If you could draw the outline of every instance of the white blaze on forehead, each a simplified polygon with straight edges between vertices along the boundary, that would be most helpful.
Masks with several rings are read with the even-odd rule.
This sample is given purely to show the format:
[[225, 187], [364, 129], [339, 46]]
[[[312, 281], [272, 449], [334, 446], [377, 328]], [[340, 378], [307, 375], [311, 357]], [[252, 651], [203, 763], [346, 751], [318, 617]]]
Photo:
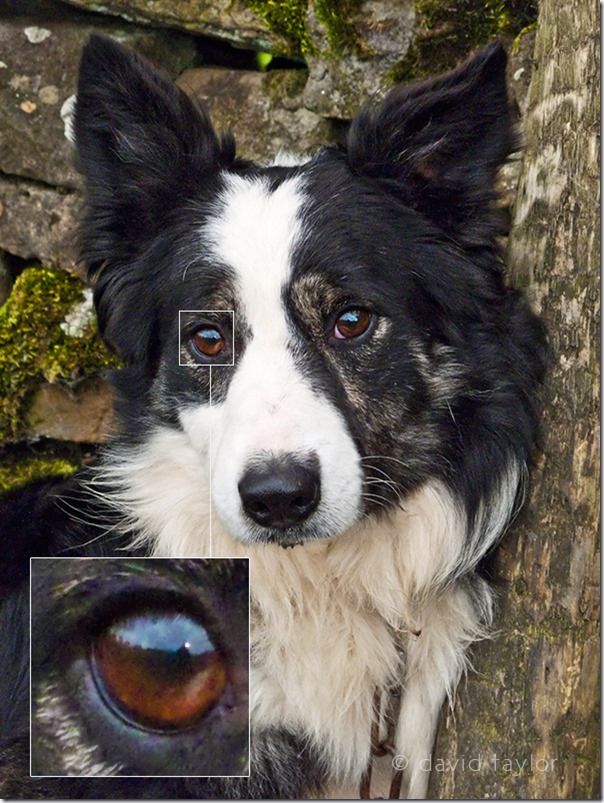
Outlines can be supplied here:
[[216, 256], [236, 273], [238, 297], [246, 323], [252, 329], [252, 334], [269, 327], [274, 336], [283, 338], [286, 334], [286, 324], [282, 298], [282, 291], [290, 276], [292, 251], [300, 233], [299, 213], [304, 200], [301, 177], [288, 178], [272, 190], [265, 178], [247, 178], [231, 174], [225, 174], [226, 186], [219, 198], [216, 213], [207, 223], [203, 233], [207, 243]]

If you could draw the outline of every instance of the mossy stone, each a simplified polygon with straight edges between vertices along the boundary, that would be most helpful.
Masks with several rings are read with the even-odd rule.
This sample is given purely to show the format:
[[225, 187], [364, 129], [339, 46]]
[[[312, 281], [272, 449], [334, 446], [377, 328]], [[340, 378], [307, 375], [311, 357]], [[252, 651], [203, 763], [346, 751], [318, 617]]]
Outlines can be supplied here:
[[0, 468], [0, 494], [17, 489], [31, 482], [49, 478], [66, 478], [73, 474], [78, 468], [77, 463], [60, 457], [42, 456], [23, 457], [17, 458], [3, 456]]
[[73, 385], [87, 377], [97, 375], [106, 368], [117, 365], [117, 360], [106, 348], [98, 336], [95, 317], [92, 315], [82, 323], [81, 330], [74, 334], [65, 323], [68, 314], [86, 302], [83, 283], [75, 277], [60, 270], [37, 266], [32, 266], [24, 270], [16, 280], [9, 298], [0, 309], [0, 443], [13, 442], [25, 436], [27, 405], [33, 393], [42, 381], [57, 382]]
[[537, 0], [415, 0], [415, 6], [418, 29], [414, 43], [407, 54], [390, 72], [390, 80], [395, 83], [434, 75], [452, 68], [471, 52], [498, 37], [514, 38], [525, 27], [534, 23], [537, 17]]
[[308, 6], [308, 0], [244, 0], [247, 7], [261, 18], [267, 25], [271, 31], [279, 36], [291, 41], [291, 55], [307, 55], [314, 52], [314, 46], [306, 28], [306, 17]]

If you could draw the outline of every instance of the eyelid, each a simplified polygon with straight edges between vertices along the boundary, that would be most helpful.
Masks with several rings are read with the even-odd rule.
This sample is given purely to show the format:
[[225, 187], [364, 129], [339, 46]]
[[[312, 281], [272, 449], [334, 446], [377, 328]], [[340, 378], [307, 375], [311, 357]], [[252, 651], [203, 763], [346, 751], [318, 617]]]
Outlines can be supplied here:
[[[59, 598], [55, 598], [51, 611], [46, 612], [45, 619], [50, 622], [53, 617], [52, 609], [56, 609], [56, 616], [62, 621], [62, 630], [69, 641], [69, 646], [64, 659], [69, 660], [68, 652], [84, 652], [91, 640], [116, 617], [149, 607], [150, 603], [156, 603], [168, 610], [181, 610], [202, 624], [216, 645], [228, 653], [229, 647], [224, 642], [219, 612], [212, 603], [213, 586], [210, 581], [205, 588], [199, 584], [192, 588], [184, 582], [177, 582], [175, 577], [161, 573], [146, 574], [116, 569], [116, 572], [85, 577], [67, 586]], [[34, 638], [33, 645], [38, 641]]]
[[182, 334], [187, 338], [190, 338], [202, 329], [214, 329], [220, 332], [223, 337], [228, 341], [225, 332], [225, 328], [220, 322], [204, 321], [199, 321], [197, 322], [188, 324], [184, 326]]

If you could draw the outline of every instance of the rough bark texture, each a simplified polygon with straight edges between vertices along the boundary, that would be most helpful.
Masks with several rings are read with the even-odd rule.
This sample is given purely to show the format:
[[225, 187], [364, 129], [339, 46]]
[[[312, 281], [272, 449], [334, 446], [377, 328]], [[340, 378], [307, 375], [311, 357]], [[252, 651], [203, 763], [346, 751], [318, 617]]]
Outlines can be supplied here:
[[599, 548], [598, 544], [599, 454], [598, 411], [599, 375], [599, 139], [599, 17], [597, 0], [541, 0], [535, 59], [526, 124], [526, 147], [509, 254], [510, 269], [516, 282], [527, 285], [536, 308], [543, 314], [551, 336], [552, 364], [543, 395], [543, 453], [534, 472], [529, 506], [513, 531], [507, 536], [496, 557], [497, 572], [503, 579], [495, 640], [477, 645], [472, 658], [476, 672], [460, 685], [454, 713], [444, 715], [432, 764], [431, 795], [442, 798], [599, 798]]

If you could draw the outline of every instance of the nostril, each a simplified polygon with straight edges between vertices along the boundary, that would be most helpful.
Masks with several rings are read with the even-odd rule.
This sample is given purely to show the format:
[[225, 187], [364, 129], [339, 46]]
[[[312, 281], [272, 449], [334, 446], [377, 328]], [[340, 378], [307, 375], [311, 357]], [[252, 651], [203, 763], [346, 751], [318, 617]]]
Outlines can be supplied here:
[[239, 492], [244, 510], [248, 517], [262, 526], [283, 529], [297, 525], [309, 517], [318, 505], [320, 494], [320, 476], [318, 460], [310, 457], [303, 463], [288, 456], [268, 460], [260, 464], [253, 465], [246, 471], [239, 484]]
[[269, 513], [269, 509], [267, 505], [260, 501], [250, 500], [249, 505], [250, 510], [251, 510], [258, 515], [266, 515]]

